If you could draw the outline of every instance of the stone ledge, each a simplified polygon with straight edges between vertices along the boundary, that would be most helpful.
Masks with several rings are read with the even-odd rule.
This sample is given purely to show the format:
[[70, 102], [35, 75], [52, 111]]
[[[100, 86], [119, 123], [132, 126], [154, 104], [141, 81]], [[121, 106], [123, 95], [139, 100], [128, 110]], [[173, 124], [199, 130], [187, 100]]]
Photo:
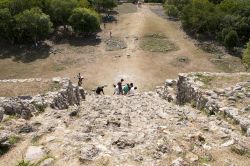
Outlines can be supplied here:
[[[48, 106], [54, 109], [59, 109], [57, 110], [66, 109], [71, 105], [80, 105], [80, 100], [85, 98], [85, 96], [83, 88], [73, 84], [72, 83], [68, 78], [61, 78], [57, 77], [57, 79], [52, 78], [54, 79], [51, 80], [60, 84], [61, 88], [59, 91], [51, 92], [49, 92], [44, 95], [39, 94], [35, 96], [29, 96], [7, 97], [0, 97], [0, 103], [1, 113], [8, 115], [15, 115], [24, 119], [30, 119], [30, 117], [34, 114], [38, 112], [42, 112]], [[1, 115], [0, 117], [0, 121], [1, 121], [3, 117]], [[36, 79], [32, 79], [32, 81], [36, 81]], [[29, 80], [31, 79], [27, 79], [25, 80]]]
[[[181, 73], [179, 75], [179, 79], [177, 83], [177, 94], [176, 101], [177, 99], [177, 104], [182, 105], [186, 103], [192, 103], [190, 104], [200, 110], [204, 110], [210, 114], [215, 114], [219, 113], [225, 117], [230, 119], [240, 126], [242, 131], [246, 132], [247, 136], [250, 136], [248, 131], [250, 130], [250, 112], [246, 112], [245, 115], [238, 110], [243, 110], [246, 108], [241, 108], [239, 109], [237, 105], [237, 101], [245, 100], [250, 103], [250, 73]], [[204, 84], [203, 82], [197, 79], [197, 75], [201, 76], [220, 77], [228, 77], [233, 78], [237, 76], [247, 76], [248, 80], [244, 82], [237, 83], [237, 84], [227, 88], [223, 89], [216, 89], [210, 88], [206, 89], [202, 88]], [[245, 107], [248, 108], [249, 106]]]

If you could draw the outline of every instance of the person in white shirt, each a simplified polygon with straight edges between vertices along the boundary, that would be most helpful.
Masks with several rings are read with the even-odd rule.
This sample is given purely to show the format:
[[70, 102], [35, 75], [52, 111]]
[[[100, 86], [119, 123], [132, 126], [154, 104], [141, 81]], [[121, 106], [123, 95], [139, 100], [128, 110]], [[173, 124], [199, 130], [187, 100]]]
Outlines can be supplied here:
[[129, 94], [135, 94], [137, 89], [137, 87], [132, 87], [129, 92]]

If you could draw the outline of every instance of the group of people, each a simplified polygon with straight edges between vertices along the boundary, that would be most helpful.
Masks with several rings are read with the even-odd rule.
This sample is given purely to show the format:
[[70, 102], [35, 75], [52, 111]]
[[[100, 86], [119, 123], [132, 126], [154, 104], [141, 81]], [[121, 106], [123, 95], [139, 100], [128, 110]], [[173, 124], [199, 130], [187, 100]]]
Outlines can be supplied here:
[[[114, 85], [114, 91], [113, 95], [121, 95], [134, 94], [136, 92], [137, 88], [133, 83], [128, 84], [130, 83], [122, 84], [124, 83], [124, 79], [122, 79], [115, 85], [114, 83], [113, 87]], [[102, 93], [104, 96], [104, 88], [108, 86], [106, 85], [102, 86], [99, 86], [94, 90], [97, 95], [101, 95]], [[78, 82], [78, 86], [82, 86], [82, 82], [84, 78], [85, 77], [82, 77], [80, 73], [77, 76]]]
[[128, 84], [128, 83], [124, 85], [123, 86], [124, 79], [122, 79], [116, 84], [118, 85], [114, 85], [115, 90], [114, 91], [113, 95], [121, 95], [134, 94], [136, 92], [137, 88], [133, 83]]

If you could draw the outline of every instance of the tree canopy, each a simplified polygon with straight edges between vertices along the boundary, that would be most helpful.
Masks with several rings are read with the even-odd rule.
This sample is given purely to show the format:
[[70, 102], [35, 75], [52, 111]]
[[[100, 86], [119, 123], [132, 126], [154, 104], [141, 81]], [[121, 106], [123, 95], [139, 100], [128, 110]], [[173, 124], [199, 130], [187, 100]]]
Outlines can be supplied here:
[[66, 25], [72, 26], [75, 31], [79, 34], [83, 34], [98, 31], [100, 27], [100, 19], [99, 14], [94, 10], [98, 9], [107, 10], [114, 8], [117, 4], [117, 0], [0, 0], [0, 38], [6, 39], [12, 43], [35, 42], [38, 40], [42, 40], [48, 36], [56, 27], [61, 26], [67, 27]]
[[[227, 46], [230, 50], [232, 47], [239, 46], [243, 47], [250, 37], [250, 0], [166, 0], [164, 5], [167, 14], [173, 17], [176, 17], [180, 19], [185, 30], [195, 35], [199, 36], [201, 34], [208, 37], [216, 40]], [[229, 41], [229, 39], [234, 39], [234, 41]], [[172, 12], [169, 12], [171, 8]], [[180, 14], [174, 14], [178, 12]], [[174, 10], [178, 9], [178, 11]], [[175, 6], [176, 8], [172, 7]]]
[[247, 69], [250, 69], [250, 39], [249, 41], [245, 50], [244, 49], [243, 58], [243, 62]]
[[18, 36], [17, 36], [19, 41], [26, 40], [31, 40], [36, 42], [37, 40], [45, 38], [51, 31], [52, 33], [52, 23], [49, 18], [49, 16], [43, 13], [42, 13], [41, 9], [37, 8], [31, 8], [33, 9], [28, 9], [20, 13], [14, 17], [16, 23], [15, 28], [17, 31], [18, 32]]
[[99, 30], [100, 28], [100, 19], [98, 15], [95, 11], [89, 9], [83, 8], [77, 8], [73, 10], [72, 14], [69, 19], [69, 21], [72, 26], [74, 30], [75, 31], [79, 33], [84, 33], [95, 32]]

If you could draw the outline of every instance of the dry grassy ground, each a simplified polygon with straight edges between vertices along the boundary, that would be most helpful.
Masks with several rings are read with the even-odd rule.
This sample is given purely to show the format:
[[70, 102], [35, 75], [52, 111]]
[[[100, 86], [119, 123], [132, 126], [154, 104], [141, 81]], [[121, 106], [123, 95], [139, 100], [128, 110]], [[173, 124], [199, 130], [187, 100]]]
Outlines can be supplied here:
[[[9, 48], [6, 46], [1, 46], [0, 55], [0, 79], [23, 78], [37, 77], [48, 78], [56, 76], [69, 77], [73, 79], [80, 72], [87, 78], [83, 85], [88, 89], [92, 89], [99, 85], [105, 84], [110, 86], [105, 91], [112, 94], [112, 84], [123, 78], [128, 82], [133, 82], [138, 86], [140, 91], [153, 90], [156, 85], [161, 85], [166, 78], [176, 78], [178, 73], [183, 72], [199, 71], [220, 72], [232, 72], [244, 70], [239, 58], [237, 58], [226, 55], [219, 62], [213, 63], [210, 59], [216, 59], [214, 55], [205, 52], [196, 46], [194, 41], [188, 38], [181, 28], [180, 23], [167, 20], [161, 17], [150, 10], [148, 6], [144, 6], [137, 10], [135, 5], [125, 4], [128, 6], [120, 6], [117, 10], [121, 12], [118, 16], [118, 23], [111, 23], [106, 25], [106, 29], [99, 33], [102, 39], [102, 42], [96, 42], [92, 39], [74, 39], [66, 40], [55, 43], [48, 41], [49, 46], [39, 50], [26, 50]], [[146, 34], [159, 33], [164, 35], [180, 49], [166, 52], [155, 52], [145, 51], [140, 48], [140, 43]], [[106, 51], [105, 41], [109, 36], [110, 30], [114, 37], [123, 39], [127, 45], [126, 49], [114, 51]]]

